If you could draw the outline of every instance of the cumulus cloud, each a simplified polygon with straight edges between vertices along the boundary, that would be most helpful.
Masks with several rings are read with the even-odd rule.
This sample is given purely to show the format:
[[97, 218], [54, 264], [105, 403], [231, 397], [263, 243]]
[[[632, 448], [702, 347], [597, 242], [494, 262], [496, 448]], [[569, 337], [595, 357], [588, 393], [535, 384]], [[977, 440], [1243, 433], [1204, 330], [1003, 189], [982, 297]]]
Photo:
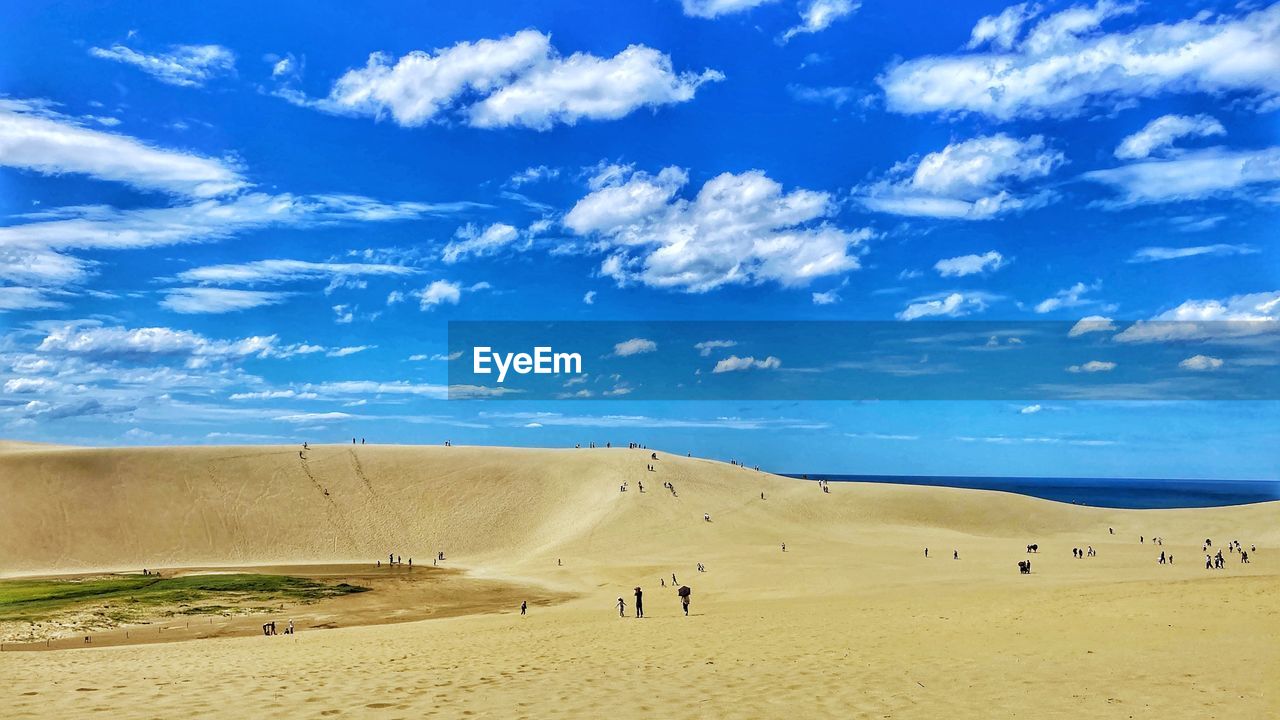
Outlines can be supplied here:
[[619, 357], [625, 357], [657, 351], [657, 343], [651, 340], [642, 338], [633, 338], [614, 345], [613, 355]]
[[142, 189], [203, 198], [228, 194], [244, 188], [247, 184], [233, 162], [153, 146], [131, 137], [85, 127], [76, 119], [50, 111], [45, 104], [38, 101], [0, 99], [0, 165], [38, 172], [45, 175], [80, 174], [102, 180], [120, 182]]
[[480, 257], [492, 255], [516, 241], [519, 237], [519, 231], [513, 226], [503, 223], [495, 223], [482, 230], [473, 224], [469, 224], [459, 229], [455, 234], [455, 240], [447, 244], [442, 254], [442, 259], [445, 263], [452, 264], [469, 256]]
[[1119, 159], [1142, 159], [1172, 147], [1175, 141], [1184, 137], [1204, 137], [1225, 135], [1226, 131], [1222, 124], [1214, 118], [1204, 114], [1193, 116], [1169, 114], [1152, 120], [1138, 132], [1124, 138], [1113, 154]]
[[1088, 373], [1109, 372], [1113, 370], [1117, 367], [1117, 363], [1108, 361], [1100, 361], [1094, 360], [1078, 365], [1072, 365], [1067, 368], [1068, 372], [1075, 373]]
[[245, 290], [221, 288], [198, 288], [167, 289], [165, 298], [159, 303], [162, 307], [181, 314], [220, 314], [279, 304], [289, 297], [290, 293]]
[[855, 194], [864, 205], [874, 211], [901, 215], [974, 220], [988, 219], [1006, 213], [1038, 206], [1049, 200], [1047, 193], [1025, 194], [1024, 189], [1028, 182], [1048, 175], [1065, 162], [1065, 156], [1059, 151], [1048, 149], [1043, 137], [1038, 135], [1020, 139], [1001, 133], [949, 144], [942, 150], [896, 164], [881, 181], [855, 189]]
[[1219, 369], [1224, 365], [1224, 361], [1220, 358], [1199, 354], [1194, 356], [1187, 358], [1179, 362], [1179, 367], [1183, 369], [1195, 371], [1211, 371]]
[[758, 360], [752, 356], [742, 357], [733, 355], [719, 361], [714, 365], [713, 374], [757, 369], [768, 370], [780, 368], [782, 364], [779, 358], [771, 356]]
[[460, 283], [446, 280], [436, 280], [421, 290], [413, 293], [420, 301], [420, 310], [427, 311], [439, 305], [446, 304], [456, 305], [461, 301], [462, 288]]
[[1040, 302], [1034, 307], [1035, 313], [1044, 314], [1061, 309], [1077, 307], [1097, 303], [1098, 301], [1085, 296], [1101, 287], [1100, 283], [1095, 283], [1091, 285], [1086, 285], [1082, 282], [1078, 282], [1066, 289], [1058, 291], [1055, 295]]
[[1020, 414], [1033, 414], [1041, 412], [1043, 409], [1042, 405], [1038, 404], [1033, 404], [1026, 406], [1022, 407], [1019, 411]]
[[926, 317], [944, 316], [949, 317], [959, 317], [985, 310], [989, 297], [982, 293], [971, 293], [953, 292], [949, 293], [919, 298], [909, 303], [904, 310], [896, 314], [897, 319], [908, 321]]
[[1203, 12], [1181, 22], [1144, 25], [1103, 33], [1102, 23], [1130, 13], [1137, 5], [1103, 0], [1091, 6], [1074, 6], [1043, 18], [1023, 32], [1039, 8], [1021, 4], [980, 20], [972, 33], [968, 52], [917, 58], [891, 66], [878, 78], [890, 110], [902, 113], [978, 113], [999, 119], [1075, 116], [1094, 108], [1108, 108], [1127, 101], [1169, 94], [1204, 93], [1219, 96], [1228, 93], [1248, 94], [1263, 104], [1280, 97], [1280, 55], [1273, 50], [1280, 41], [1280, 5], [1236, 15]]
[[683, 12], [687, 16], [708, 19], [713, 19], [725, 15], [747, 11], [755, 7], [777, 1], [775, 0], [681, 0]]
[[1114, 322], [1109, 318], [1097, 315], [1084, 317], [1075, 323], [1068, 333], [1068, 337], [1077, 337], [1091, 333], [1098, 332], [1110, 332], [1116, 329]]
[[137, 358], [151, 356], [166, 356], [185, 360], [188, 367], [195, 368], [202, 367], [212, 361], [287, 356], [291, 348], [278, 346], [276, 335], [248, 337], [236, 340], [220, 340], [208, 338], [196, 332], [160, 327], [131, 328], [72, 324], [50, 327], [36, 349], [41, 353], [54, 353], [105, 358]]
[[1136, 322], [1114, 337], [1117, 342], [1136, 343], [1237, 338], [1280, 332], [1280, 291], [1273, 291], [1232, 296], [1224, 299], [1187, 300], [1176, 307], [1155, 316], [1149, 320]]
[[464, 42], [432, 52], [414, 51], [397, 59], [381, 53], [371, 54], [365, 67], [350, 70], [335, 82], [327, 98], [310, 99], [295, 91], [283, 90], [278, 93], [289, 101], [331, 113], [380, 118], [388, 116], [401, 126], [413, 127], [455, 116], [475, 127], [490, 128], [517, 126], [545, 130], [557, 124], [572, 125], [583, 119], [599, 120], [620, 118], [643, 107], [654, 107], [690, 101], [702, 84], [724, 79], [718, 71], [675, 73], [669, 56], [643, 45], [631, 45], [610, 59], [579, 52], [564, 58], [551, 44], [549, 35], [530, 29], [503, 38]]
[[594, 304], [595, 299], [597, 295], [597, 291], [587, 291], [584, 295], [582, 299], [583, 303], [589, 305]]
[[1168, 159], [1149, 159], [1113, 168], [1088, 171], [1081, 176], [1085, 179], [1108, 186], [1120, 195], [1116, 199], [1102, 203], [1104, 207], [1123, 208], [1239, 194], [1257, 185], [1273, 188], [1280, 182], [1280, 146], [1240, 151], [1216, 148], [1182, 152]]
[[835, 22], [856, 12], [862, 4], [856, 0], [809, 0], [801, 9], [801, 23], [785, 32], [782, 39], [784, 43], [799, 34], [820, 32], [828, 28]]
[[198, 87], [217, 77], [235, 74], [235, 54], [227, 48], [217, 45], [174, 45], [167, 52], [152, 54], [143, 53], [120, 44], [116, 44], [108, 48], [91, 47], [89, 52], [92, 56], [131, 65], [159, 80], [168, 84], [187, 87]]
[[961, 277], [988, 271], [994, 272], [1005, 266], [1006, 262], [1004, 256], [995, 250], [980, 255], [974, 254], [939, 260], [933, 267], [942, 277]]
[[737, 341], [727, 340], [709, 340], [701, 342], [695, 344], [693, 348], [697, 349], [702, 357], [708, 357], [714, 350], [731, 348], [737, 345]]
[[1219, 243], [1210, 245], [1177, 248], [1169, 247], [1145, 247], [1138, 250], [1126, 261], [1130, 263], [1147, 263], [1201, 256], [1226, 256], [1255, 254], [1260, 251], [1256, 248], [1248, 245]]
[[812, 292], [811, 299], [814, 305], [828, 305], [838, 303], [841, 299], [838, 290], [832, 290], [824, 292]]
[[825, 220], [835, 213], [835, 203], [827, 193], [800, 189], [785, 193], [781, 185], [757, 169], [739, 174], [725, 173], [707, 181], [692, 200], [677, 197], [689, 178], [681, 168], [669, 167], [655, 175], [610, 165], [591, 179], [592, 192], [577, 202], [564, 219], [564, 226], [579, 235], [597, 238], [600, 247], [610, 253], [600, 271], [620, 283], [639, 282], [652, 287], [703, 293], [729, 284], [753, 284], [772, 281], [788, 286], [801, 286], [816, 278], [858, 269], [857, 246], [873, 235], [869, 229], [843, 230]]

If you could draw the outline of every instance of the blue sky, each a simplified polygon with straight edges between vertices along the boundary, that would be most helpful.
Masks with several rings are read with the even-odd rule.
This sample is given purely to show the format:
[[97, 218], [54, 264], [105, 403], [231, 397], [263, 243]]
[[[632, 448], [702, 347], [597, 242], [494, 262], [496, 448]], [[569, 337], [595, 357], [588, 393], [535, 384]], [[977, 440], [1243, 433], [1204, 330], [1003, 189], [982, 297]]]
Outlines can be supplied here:
[[[638, 3], [387, 3], [370, 12], [335, 2], [290, 7], [228, 2], [172, 9], [99, 3], [5, 3], [0, 16], [0, 282], [0, 437], [93, 444], [215, 443], [350, 440], [551, 445], [630, 440], [789, 471], [1275, 478], [1280, 471], [1274, 402], [1089, 402], [1038, 397], [983, 402], [675, 402], [595, 393], [589, 402], [447, 400], [448, 320], [831, 320], [1093, 322], [1088, 349], [1062, 367], [1063, 376], [1120, 377], [1107, 348], [1135, 323], [1190, 322], [1173, 338], [1169, 382], [1275, 366], [1280, 293], [1275, 233], [1280, 206], [1280, 6], [1261, 3], [945, 3], [832, 0], [655, 0]], [[725, 345], [710, 353], [763, 384], [795, 364], [783, 347], [749, 356]]]

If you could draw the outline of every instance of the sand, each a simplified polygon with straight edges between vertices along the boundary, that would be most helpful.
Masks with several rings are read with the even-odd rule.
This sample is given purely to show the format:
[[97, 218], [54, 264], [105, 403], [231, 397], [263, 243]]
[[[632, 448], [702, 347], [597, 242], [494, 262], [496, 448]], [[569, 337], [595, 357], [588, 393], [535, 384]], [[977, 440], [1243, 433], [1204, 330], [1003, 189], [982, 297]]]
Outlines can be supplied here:
[[[518, 616], [518, 610], [385, 625], [302, 631], [293, 636], [224, 638], [119, 647], [0, 654], [0, 717], [75, 717], [102, 711], [113, 716], [481, 717], [1272, 718], [1280, 714], [1280, 503], [1204, 510], [1131, 511], [1084, 508], [995, 492], [868, 484], [834, 485], [830, 495], [809, 484], [716, 462], [637, 450], [534, 450], [458, 447], [322, 446], [299, 459], [297, 447], [91, 449], [13, 446], [0, 454], [0, 574], [19, 575], [169, 567], [372, 562], [392, 551], [426, 564], [439, 549], [468, 577], [529, 585], [574, 597]], [[1204, 570], [1203, 538], [1258, 545], [1248, 566], [1231, 553], [1225, 570]], [[618, 618], [615, 602], [644, 586], [647, 619]], [[683, 617], [670, 581], [673, 572], [694, 590], [691, 617]], [[1070, 549], [1089, 545], [1099, 556], [1076, 560]], [[1160, 548], [1176, 557], [1176, 565], [1156, 565]], [[1035, 572], [1020, 576], [1015, 563], [1029, 557]]]

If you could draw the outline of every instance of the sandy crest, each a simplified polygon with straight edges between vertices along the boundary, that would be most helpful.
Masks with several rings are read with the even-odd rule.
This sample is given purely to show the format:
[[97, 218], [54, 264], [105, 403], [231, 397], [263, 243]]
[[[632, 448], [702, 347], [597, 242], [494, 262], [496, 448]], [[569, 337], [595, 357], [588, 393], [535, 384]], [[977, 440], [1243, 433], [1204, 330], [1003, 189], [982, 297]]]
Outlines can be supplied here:
[[[1275, 678], [1280, 676], [1280, 505], [1177, 511], [1128, 511], [1081, 508], [1000, 493], [881, 485], [836, 486], [824, 495], [814, 485], [708, 461], [661, 454], [652, 474], [648, 452], [330, 446], [314, 449], [304, 468], [295, 448], [188, 448], [11, 452], [0, 458], [0, 492], [19, 501], [0, 510], [0, 571], [15, 573], [203, 564], [371, 561], [392, 549], [426, 559], [437, 546], [474, 576], [510, 578], [580, 595], [521, 619], [517, 612], [300, 633], [292, 637], [216, 639], [148, 646], [0, 655], [0, 717], [76, 717], [103, 711], [115, 716], [478, 717], [1270, 718], [1280, 715]], [[1229, 553], [1227, 570], [1205, 571], [1199, 544], [1207, 537], [1259, 545], [1249, 566]], [[637, 584], [645, 588], [646, 619], [619, 618], [614, 604]], [[672, 572], [694, 589], [691, 617], [683, 617], [669, 580]], [[1162, 535], [1177, 564], [1157, 566], [1150, 537]], [[1069, 549], [1091, 544], [1099, 557], [1074, 560]], [[1030, 557], [1034, 574], [1019, 576], [1014, 563]]]

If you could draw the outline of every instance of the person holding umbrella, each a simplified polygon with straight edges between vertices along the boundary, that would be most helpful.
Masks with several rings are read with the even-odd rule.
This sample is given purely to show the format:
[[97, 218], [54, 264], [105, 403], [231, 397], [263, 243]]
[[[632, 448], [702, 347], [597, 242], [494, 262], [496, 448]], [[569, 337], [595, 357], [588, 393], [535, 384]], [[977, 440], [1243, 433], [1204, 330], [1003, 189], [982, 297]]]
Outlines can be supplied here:
[[691, 593], [691, 589], [687, 586], [681, 586], [678, 591], [685, 617], [689, 615], [689, 606]]

